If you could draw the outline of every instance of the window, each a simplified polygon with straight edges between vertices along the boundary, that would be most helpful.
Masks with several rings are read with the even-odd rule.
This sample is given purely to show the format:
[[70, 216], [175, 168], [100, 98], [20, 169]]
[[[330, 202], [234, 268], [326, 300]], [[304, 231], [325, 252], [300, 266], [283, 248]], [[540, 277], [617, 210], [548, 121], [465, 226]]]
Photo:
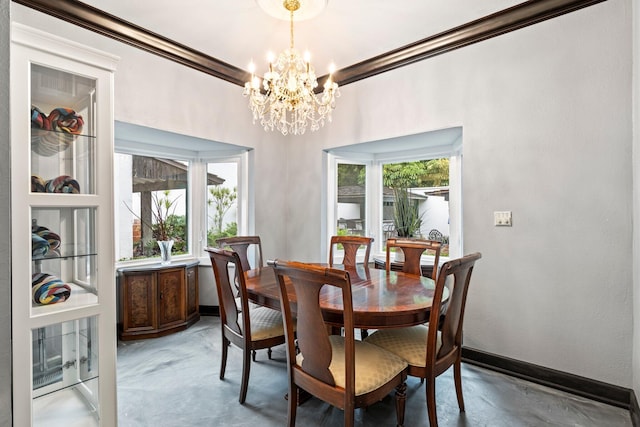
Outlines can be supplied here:
[[[436, 158], [419, 160], [410, 162], [386, 163], [382, 165], [383, 184], [381, 197], [382, 203], [382, 236], [385, 242], [388, 237], [417, 237], [440, 241], [443, 245], [442, 256], [448, 256], [449, 224], [449, 183], [450, 179], [449, 164], [449, 158]], [[397, 203], [405, 199], [412, 214], [403, 223], [402, 217], [397, 215], [398, 209]]]
[[116, 206], [118, 221], [117, 260], [122, 261], [156, 257], [160, 257], [160, 249], [157, 242], [163, 240], [173, 240], [173, 255], [189, 254], [188, 218], [188, 204], [189, 162], [156, 157], [115, 153], [117, 195]]
[[337, 165], [337, 191], [336, 195], [337, 215], [337, 225], [336, 234], [341, 235], [366, 235], [366, 166], [361, 164], [342, 163], [339, 161]]
[[238, 167], [237, 162], [227, 161], [221, 161], [219, 162], [210, 162], [207, 166], [207, 242], [208, 246], [216, 246], [215, 240], [222, 237], [229, 237], [238, 235]]
[[402, 187], [406, 188], [410, 206], [415, 206], [420, 222], [418, 236], [442, 241], [446, 246], [443, 250], [443, 257], [456, 256], [462, 253], [461, 234], [461, 202], [460, 198], [462, 133], [462, 128], [452, 128], [392, 139], [351, 145], [328, 150], [325, 157], [328, 181], [327, 192], [327, 242], [332, 234], [361, 234], [374, 237], [373, 255], [384, 253], [386, 238], [399, 234], [394, 221], [395, 187], [403, 172], [413, 179], [404, 180]]
[[133, 262], [159, 262], [160, 250], [156, 242], [166, 234], [174, 240], [172, 258], [202, 257], [201, 262], [209, 259], [204, 250], [219, 235], [251, 234], [251, 225], [248, 219], [253, 208], [250, 196], [250, 172], [251, 152], [248, 148], [196, 138], [116, 121], [114, 165], [115, 175], [114, 197], [115, 201], [116, 260], [120, 263]]

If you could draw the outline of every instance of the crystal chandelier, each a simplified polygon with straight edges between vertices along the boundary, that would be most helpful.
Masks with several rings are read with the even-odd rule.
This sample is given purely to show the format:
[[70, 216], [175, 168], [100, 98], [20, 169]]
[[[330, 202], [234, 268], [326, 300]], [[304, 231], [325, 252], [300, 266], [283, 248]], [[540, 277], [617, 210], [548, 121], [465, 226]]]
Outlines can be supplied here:
[[294, 48], [294, 32], [293, 13], [300, 8], [300, 0], [284, 0], [283, 5], [290, 13], [290, 48], [279, 54], [275, 62], [273, 57], [269, 58], [269, 71], [264, 74], [263, 83], [264, 92], [261, 91], [260, 79], [254, 75], [255, 66], [250, 63], [251, 81], [245, 83], [243, 95], [249, 97], [249, 107], [252, 111], [254, 124], [258, 119], [265, 130], [279, 130], [284, 135], [291, 133], [296, 135], [305, 133], [308, 125], [313, 132], [324, 125], [326, 121], [331, 121], [331, 114], [335, 106], [335, 99], [340, 95], [337, 83], [333, 82], [331, 75], [331, 69], [323, 91], [321, 95], [316, 95], [314, 90], [318, 85], [314, 70], [310, 63], [309, 55], [305, 54], [304, 59]]

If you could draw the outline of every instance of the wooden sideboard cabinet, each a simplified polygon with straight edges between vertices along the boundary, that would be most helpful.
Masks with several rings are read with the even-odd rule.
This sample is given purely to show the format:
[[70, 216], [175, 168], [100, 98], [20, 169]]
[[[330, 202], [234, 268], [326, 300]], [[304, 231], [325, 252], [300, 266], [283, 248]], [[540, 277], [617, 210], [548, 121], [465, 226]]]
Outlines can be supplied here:
[[198, 261], [191, 262], [175, 262], [168, 265], [157, 264], [131, 267], [125, 267], [118, 269], [118, 332], [120, 340], [128, 340], [158, 337], [182, 330], [187, 328], [200, 319], [199, 310]]

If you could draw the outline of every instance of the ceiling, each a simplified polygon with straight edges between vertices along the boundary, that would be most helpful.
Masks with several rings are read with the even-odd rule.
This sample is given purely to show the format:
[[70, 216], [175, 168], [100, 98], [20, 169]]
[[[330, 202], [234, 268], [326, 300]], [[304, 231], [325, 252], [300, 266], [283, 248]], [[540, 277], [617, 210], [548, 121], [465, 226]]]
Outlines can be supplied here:
[[[340, 69], [439, 33], [520, 3], [520, 0], [405, 0], [401, 1], [383, 0], [326, 0], [327, 6], [317, 17], [295, 23], [295, 47], [301, 51], [308, 50], [311, 54], [311, 61], [318, 76], [326, 74], [331, 63]], [[258, 6], [257, 0], [188, 0], [180, 2], [165, 0], [84, 0], [85, 3], [234, 66], [246, 70], [250, 61], [254, 61], [260, 75], [266, 70], [266, 54], [270, 51], [277, 54], [289, 46], [289, 22], [271, 16]]]

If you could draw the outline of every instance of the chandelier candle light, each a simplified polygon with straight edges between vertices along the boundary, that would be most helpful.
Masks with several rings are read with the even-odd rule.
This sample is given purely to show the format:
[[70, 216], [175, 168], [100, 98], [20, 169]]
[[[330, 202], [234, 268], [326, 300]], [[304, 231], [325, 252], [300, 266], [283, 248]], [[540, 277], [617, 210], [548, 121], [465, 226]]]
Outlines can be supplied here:
[[321, 95], [317, 96], [314, 91], [318, 84], [314, 70], [310, 63], [310, 55], [306, 52], [303, 58], [294, 48], [294, 12], [300, 8], [300, 0], [284, 0], [283, 5], [290, 13], [290, 48], [281, 53], [274, 61], [273, 53], [268, 56], [269, 71], [264, 74], [263, 83], [264, 92], [261, 91], [260, 79], [255, 74], [255, 67], [253, 63], [248, 66], [251, 74], [251, 81], [245, 83], [243, 95], [249, 97], [249, 107], [252, 111], [254, 124], [258, 119], [265, 130], [279, 130], [284, 135], [291, 133], [296, 135], [304, 133], [309, 125], [312, 132], [325, 125], [325, 121], [331, 121], [331, 114], [335, 106], [335, 99], [340, 95], [337, 84], [332, 79], [333, 65], [330, 69], [328, 77]]

